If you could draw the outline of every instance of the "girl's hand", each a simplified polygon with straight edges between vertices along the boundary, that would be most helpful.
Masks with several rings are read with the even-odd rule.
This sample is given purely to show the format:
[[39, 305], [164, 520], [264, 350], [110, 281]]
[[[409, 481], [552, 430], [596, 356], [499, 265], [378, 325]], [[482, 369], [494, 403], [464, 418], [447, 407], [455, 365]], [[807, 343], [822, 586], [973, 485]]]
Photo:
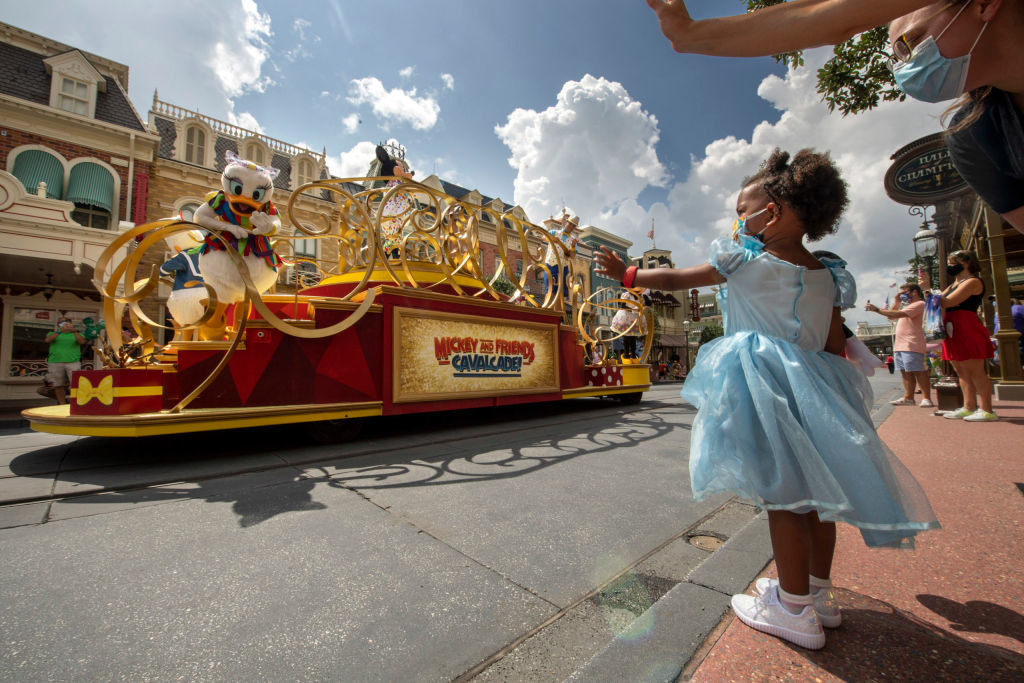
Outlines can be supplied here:
[[593, 260], [596, 266], [595, 273], [606, 276], [621, 283], [627, 267], [619, 255], [604, 246], [600, 246], [599, 251], [594, 254]]
[[689, 14], [683, 0], [647, 0], [647, 4], [656, 14], [662, 32], [670, 41], [677, 52], [683, 52], [687, 33], [694, 23]]

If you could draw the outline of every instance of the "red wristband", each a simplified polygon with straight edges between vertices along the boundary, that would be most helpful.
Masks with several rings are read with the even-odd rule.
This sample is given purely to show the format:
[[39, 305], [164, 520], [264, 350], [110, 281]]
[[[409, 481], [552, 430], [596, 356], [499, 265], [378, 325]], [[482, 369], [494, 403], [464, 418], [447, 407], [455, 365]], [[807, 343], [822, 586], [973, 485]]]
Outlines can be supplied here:
[[637, 266], [629, 266], [626, 270], [622, 282], [623, 286], [627, 288], [632, 288], [634, 283], [638, 268]]

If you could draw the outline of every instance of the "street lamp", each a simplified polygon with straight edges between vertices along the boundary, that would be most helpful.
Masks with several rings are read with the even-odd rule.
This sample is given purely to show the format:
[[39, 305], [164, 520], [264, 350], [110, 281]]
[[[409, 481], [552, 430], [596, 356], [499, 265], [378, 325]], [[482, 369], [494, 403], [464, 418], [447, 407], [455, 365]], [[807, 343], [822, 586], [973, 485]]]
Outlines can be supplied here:
[[685, 347], [684, 351], [685, 361], [685, 374], [688, 375], [690, 368], [690, 358], [689, 337], [689, 333], [692, 323], [690, 320], [683, 320], [684, 331]]
[[920, 229], [913, 238], [915, 256], [920, 259], [924, 258], [930, 283], [932, 283], [932, 262], [938, 251], [939, 245], [939, 236], [937, 232], [929, 227], [929, 222], [924, 209], [920, 207], [912, 207], [909, 211], [912, 215], [920, 215], [923, 219]]

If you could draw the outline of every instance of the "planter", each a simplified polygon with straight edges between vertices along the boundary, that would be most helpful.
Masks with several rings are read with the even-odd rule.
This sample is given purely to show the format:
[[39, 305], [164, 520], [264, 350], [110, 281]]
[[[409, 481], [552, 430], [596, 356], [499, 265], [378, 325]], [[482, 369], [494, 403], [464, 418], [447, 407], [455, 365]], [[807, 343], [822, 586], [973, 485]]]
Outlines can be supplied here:
[[954, 411], [963, 406], [964, 404], [962, 392], [959, 383], [954, 376], [940, 378], [935, 384], [934, 387], [936, 398], [936, 405], [938, 410], [949, 411]]

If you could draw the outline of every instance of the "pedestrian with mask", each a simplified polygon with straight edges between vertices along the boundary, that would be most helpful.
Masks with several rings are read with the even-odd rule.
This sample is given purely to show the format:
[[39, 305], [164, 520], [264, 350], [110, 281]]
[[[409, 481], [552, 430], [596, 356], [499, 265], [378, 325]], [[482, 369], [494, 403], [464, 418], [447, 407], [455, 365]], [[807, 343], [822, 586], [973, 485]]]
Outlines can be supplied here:
[[67, 390], [70, 385], [72, 372], [81, 369], [81, 354], [82, 346], [86, 344], [85, 338], [77, 331], [69, 318], [62, 316], [58, 320], [56, 329], [48, 334], [44, 339], [45, 343], [49, 345], [47, 364], [47, 372], [44, 389], [52, 390], [54, 396], [59, 404], [67, 403]]
[[896, 323], [894, 338], [894, 354], [895, 368], [901, 372], [904, 389], [904, 396], [889, 402], [894, 405], [914, 405], [915, 387], [924, 395], [918, 406], [928, 408], [935, 407], [932, 402], [928, 367], [925, 360], [926, 342], [923, 330], [923, 318], [925, 311], [925, 302], [921, 287], [915, 283], [908, 283], [901, 286], [894, 307], [890, 309], [880, 309], [869, 301], [865, 307], [867, 311], [877, 313]]

